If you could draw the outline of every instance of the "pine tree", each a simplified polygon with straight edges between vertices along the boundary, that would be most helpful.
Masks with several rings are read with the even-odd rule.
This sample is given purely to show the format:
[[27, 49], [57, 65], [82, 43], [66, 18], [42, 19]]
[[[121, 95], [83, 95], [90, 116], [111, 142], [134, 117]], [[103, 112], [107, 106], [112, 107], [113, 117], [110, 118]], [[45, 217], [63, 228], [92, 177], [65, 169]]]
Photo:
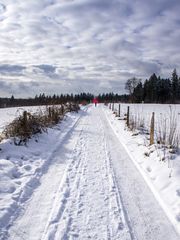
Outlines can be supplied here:
[[172, 73], [171, 84], [172, 82], [172, 98], [173, 102], [176, 102], [178, 100], [179, 96], [179, 87], [180, 89], [178, 76], [175, 68]]
[[144, 91], [142, 82], [140, 81], [134, 90], [134, 92], [133, 93], [135, 102], [140, 103], [144, 100], [143, 99]]

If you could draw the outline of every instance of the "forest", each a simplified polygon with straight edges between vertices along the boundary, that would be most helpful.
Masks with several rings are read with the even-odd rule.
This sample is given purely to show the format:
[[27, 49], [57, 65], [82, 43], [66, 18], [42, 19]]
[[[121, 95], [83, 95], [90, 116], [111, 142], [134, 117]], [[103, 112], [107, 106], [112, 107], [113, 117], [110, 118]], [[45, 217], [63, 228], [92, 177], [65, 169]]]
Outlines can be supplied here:
[[0, 108], [6, 107], [29, 106], [47, 105], [60, 104], [70, 102], [85, 104], [92, 102], [93, 98], [96, 97], [100, 103], [116, 102], [133, 103], [174, 103], [180, 103], [180, 79], [175, 68], [172, 73], [171, 78], [162, 78], [154, 73], [151, 75], [149, 79], [144, 80], [144, 81], [135, 77], [128, 79], [125, 84], [125, 90], [129, 93], [125, 94], [120, 94], [111, 92], [109, 93], [102, 93], [96, 96], [92, 93], [68, 94], [54, 94], [53, 96], [49, 95], [45, 95], [44, 93], [37, 95], [33, 98], [16, 98], [13, 95], [9, 98], [0, 98]]
[[146, 79], [143, 83], [140, 79], [134, 78], [128, 79], [125, 85], [125, 89], [129, 92], [129, 97], [128, 101], [134, 103], [142, 103], [140, 102], [149, 103], [180, 103], [180, 79], [177, 73], [175, 68], [172, 73], [171, 79], [167, 78], [162, 78], [159, 76], [157, 77], [155, 73], [151, 75], [149, 79]]

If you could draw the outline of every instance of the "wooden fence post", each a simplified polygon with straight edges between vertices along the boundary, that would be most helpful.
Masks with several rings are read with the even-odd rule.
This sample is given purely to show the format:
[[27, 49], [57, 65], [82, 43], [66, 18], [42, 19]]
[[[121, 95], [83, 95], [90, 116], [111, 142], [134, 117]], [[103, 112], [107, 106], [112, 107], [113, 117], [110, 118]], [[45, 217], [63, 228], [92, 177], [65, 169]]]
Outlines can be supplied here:
[[130, 107], [128, 105], [127, 110], [127, 121], [126, 122], [128, 128], [129, 126], [129, 119]]
[[23, 114], [23, 118], [24, 130], [26, 136], [27, 134], [28, 129], [27, 124], [28, 120], [27, 119], [27, 111], [24, 111]]
[[62, 117], [64, 114], [64, 107], [65, 106], [61, 105], [61, 111]]
[[114, 113], [114, 101], [112, 104], [112, 110]]
[[55, 111], [53, 106], [51, 109], [51, 119], [54, 123], [55, 115]]
[[48, 110], [48, 117], [50, 120], [52, 116], [51, 115], [51, 107], [49, 107]]
[[150, 132], [150, 145], [154, 144], [154, 130], [155, 116], [154, 118], [155, 114], [153, 111], [151, 119]]
[[118, 117], [120, 117], [120, 105], [119, 103], [119, 108]]
[[71, 104], [69, 104], [68, 109], [69, 112], [71, 112]]

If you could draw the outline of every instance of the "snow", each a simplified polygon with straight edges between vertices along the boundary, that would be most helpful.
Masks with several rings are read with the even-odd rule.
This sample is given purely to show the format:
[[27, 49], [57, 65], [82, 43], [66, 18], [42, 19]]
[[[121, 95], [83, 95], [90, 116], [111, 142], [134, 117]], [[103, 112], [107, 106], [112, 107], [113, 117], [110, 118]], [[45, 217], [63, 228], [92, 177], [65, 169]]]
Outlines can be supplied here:
[[[115, 117], [110, 110], [106, 108], [106, 115], [108, 120], [114, 131], [121, 143], [128, 153], [130, 157], [139, 171], [142, 175], [156, 198], [179, 233], [180, 233], [180, 197], [179, 193], [180, 185], [180, 155], [170, 154], [166, 149], [166, 161], [162, 161], [164, 154], [164, 149], [159, 148], [155, 145], [149, 147], [149, 140], [147, 139], [147, 135], [142, 134], [134, 135], [131, 131], [127, 131], [125, 124], [125, 121], [122, 121]], [[141, 113], [146, 120], [146, 122], [150, 121], [150, 114], [148, 115], [149, 112], [154, 111], [157, 116], [167, 115], [168, 111], [169, 105], [154, 105], [144, 104], [140, 105], [134, 104], [130, 104], [130, 108], [134, 114], [141, 111]], [[179, 116], [178, 110], [180, 109], [180, 105], [170, 106], [175, 110], [176, 108], [176, 115]], [[127, 104], [122, 104], [123, 106], [122, 117], [126, 112]], [[178, 130], [179, 132], [180, 125], [178, 125]], [[158, 117], [156, 121], [158, 122]]]
[[[158, 133], [160, 130], [164, 130], [165, 127], [168, 133], [173, 122], [177, 125], [177, 131], [179, 135], [180, 133], [180, 104], [143, 104], [145, 103], [139, 104], [129, 104], [121, 103], [120, 106], [121, 112], [121, 116], [125, 116], [123, 115], [127, 113], [127, 106], [131, 107], [130, 108], [130, 115], [143, 123], [145, 128], [149, 131], [152, 113], [154, 112], [155, 114], [155, 137], [157, 137]], [[117, 112], [119, 108], [119, 104], [114, 104], [114, 107]]]
[[[9, 140], [1, 142], [0, 161], [0, 239], [20, 240], [24, 239], [31, 240], [39, 239], [43, 240], [64, 239], [119, 239], [126, 240], [130, 239], [149, 240], [179, 239], [178, 233], [179, 229], [180, 191], [178, 186], [180, 173], [177, 158], [173, 160], [173, 166], [169, 169], [166, 162], [160, 162], [153, 147], [149, 148], [145, 145], [141, 135], [134, 136], [128, 131], [124, 130], [124, 121], [119, 121], [108, 108], [102, 105], [96, 107], [89, 105], [78, 113], [68, 113], [66, 118], [54, 128], [48, 129], [48, 134], [44, 133], [31, 139], [27, 146], [16, 146]], [[144, 156], [144, 151], [151, 151], [150, 157]], [[171, 170], [171, 178], [168, 177]]]
[[0, 160], [0, 180], [1, 178], [0, 187], [0, 228], [4, 229], [4, 226], [6, 229], [17, 216], [21, 210], [22, 206], [19, 209], [19, 205], [21, 205], [29, 199], [33, 193], [34, 189], [40, 185], [39, 179], [40, 181], [41, 176], [45, 174], [51, 161], [51, 157], [63, 138], [67, 133], [66, 129], [73, 126], [78, 119], [78, 115], [74, 113], [70, 113], [72, 114], [67, 114], [67, 118], [59, 125], [55, 127], [48, 130], [48, 134], [46, 133], [42, 134], [31, 139], [27, 146], [20, 146], [18, 147], [13, 144], [11, 140], [5, 140], [1, 143]]

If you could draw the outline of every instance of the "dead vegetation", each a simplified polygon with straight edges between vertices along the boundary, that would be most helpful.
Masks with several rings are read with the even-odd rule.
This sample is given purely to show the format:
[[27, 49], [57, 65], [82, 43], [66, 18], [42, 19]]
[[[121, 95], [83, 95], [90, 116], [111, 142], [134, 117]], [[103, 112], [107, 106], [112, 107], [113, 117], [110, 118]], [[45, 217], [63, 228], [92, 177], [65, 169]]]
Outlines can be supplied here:
[[161, 116], [157, 124], [157, 130], [156, 135], [157, 143], [163, 145], [167, 146], [170, 149], [178, 149], [179, 147], [180, 140], [179, 136], [178, 123], [177, 115], [175, 111], [170, 106], [169, 111], [168, 117], [166, 117], [161, 115]]
[[144, 117], [140, 114], [138, 113], [134, 115], [130, 115], [129, 128], [131, 131], [139, 130], [140, 132], [144, 132], [145, 130], [145, 122]]
[[11, 122], [11, 123], [6, 126], [1, 136], [1, 140], [4, 139], [13, 138], [16, 145], [19, 145], [26, 144], [29, 139], [34, 135], [39, 133], [46, 132], [48, 127], [51, 127], [55, 125], [61, 121], [64, 117], [67, 112], [76, 111], [76, 113], [79, 109], [79, 105], [70, 103], [65, 105], [60, 105], [48, 106], [43, 110], [41, 109], [40, 108], [38, 112], [32, 114], [32, 113], [25, 111]]
[[178, 121], [176, 112], [170, 107], [169, 112], [167, 116], [161, 114], [156, 121], [156, 125], [154, 122], [152, 127], [152, 117], [156, 118], [157, 116], [152, 115], [151, 119], [151, 123], [149, 129], [148, 127], [145, 123], [145, 119], [144, 118], [141, 114], [137, 113], [131, 114], [130, 112], [129, 130], [134, 131], [138, 130], [139, 133], [149, 133], [151, 138], [150, 145], [155, 143], [161, 145], [161, 146], [165, 146], [170, 149], [174, 149], [178, 150], [180, 142], [180, 139], [178, 127]]
[[[147, 138], [148, 145], [151, 145], [156, 144], [165, 148], [169, 149], [169, 151], [176, 152], [179, 150], [180, 144], [180, 134], [178, 126], [179, 116], [177, 113], [176, 109], [172, 108], [171, 104], [169, 107], [169, 111], [167, 114], [155, 113], [157, 114], [153, 113], [152, 112], [149, 124], [145, 120], [145, 116], [141, 113], [137, 111], [138, 112], [131, 112], [131, 110], [129, 106], [127, 108], [127, 112], [123, 114], [125, 115], [122, 119], [126, 121], [126, 129], [128, 129], [133, 132], [133, 136], [138, 134], [144, 134], [148, 139]], [[108, 107], [112, 110], [112, 106]], [[116, 116], [117, 114], [117, 109], [116, 111]]]

